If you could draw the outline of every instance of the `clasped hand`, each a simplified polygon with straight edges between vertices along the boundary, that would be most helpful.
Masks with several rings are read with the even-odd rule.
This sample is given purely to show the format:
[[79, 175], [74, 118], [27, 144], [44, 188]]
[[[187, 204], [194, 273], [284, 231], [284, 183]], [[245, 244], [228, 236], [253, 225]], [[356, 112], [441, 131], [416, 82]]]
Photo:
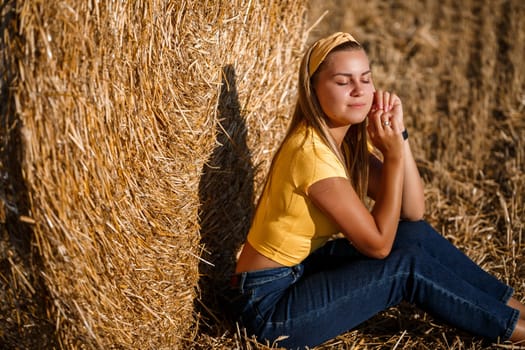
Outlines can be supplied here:
[[373, 145], [381, 151], [384, 157], [397, 157], [402, 155], [403, 149], [403, 143], [402, 132], [404, 129], [402, 104], [400, 99], [396, 94], [386, 91], [376, 91], [371, 109], [368, 115], [368, 132]]

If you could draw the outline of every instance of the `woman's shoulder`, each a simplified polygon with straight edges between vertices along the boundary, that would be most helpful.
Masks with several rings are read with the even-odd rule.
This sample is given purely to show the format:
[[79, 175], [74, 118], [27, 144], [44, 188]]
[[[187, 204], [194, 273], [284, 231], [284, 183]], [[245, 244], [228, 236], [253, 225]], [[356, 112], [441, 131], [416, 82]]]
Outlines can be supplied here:
[[321, 137], [317, 131], [312, 127], [304, 125], [300, 125], [290, 134], [281, 151], [284, 159], [295, 164], [300, 163], [306, 163], [311, 167], [315, 167], [322, 163], [327, 163], [340, 165], [337, 156]]
[[288, 138], [285, 143], [287, 146], [287, 148], [293, 149], [297, 151], [307, 151], [311, 150], [315, 148], [329, 148], [324, 142], [316, 130], [312, 127], [304, 124], [299, 124], [290, 134]]

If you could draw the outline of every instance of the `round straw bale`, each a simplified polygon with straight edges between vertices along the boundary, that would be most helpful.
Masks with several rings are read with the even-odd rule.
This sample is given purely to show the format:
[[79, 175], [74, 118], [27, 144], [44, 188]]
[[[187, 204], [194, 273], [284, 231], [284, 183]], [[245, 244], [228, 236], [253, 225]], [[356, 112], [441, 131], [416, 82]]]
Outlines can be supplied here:
[[[32, 223], [33, 241], [43, 264], [40, 272], [53, 303], [47, 313], [57, 329], [59, 342], [63, 347], [176, 349], [198, 332], [198, 314], [193, 311], [201, 273], [216, 281], [231, 265], [232, 255], [241, 241], [250, 218], [253, 199], [259, 189], [264, 170], [286, 125], [293, 97], [290, 91], [305, 36], [303, 27], [304, 7], [303, 1], [157, 1], [107, 2], [71, 0], [17, 1], [19, 48], [14, 51], [18, 80], [12, 98], [21, 127], [22, 171], [29, 205], [28, 220]], [[199, 305], [206, 305], [209, 301], [201, 296]], [[199, 263], [216, 268], [204, 270]], [[215, 182], [216, 177], [230, 182]]]

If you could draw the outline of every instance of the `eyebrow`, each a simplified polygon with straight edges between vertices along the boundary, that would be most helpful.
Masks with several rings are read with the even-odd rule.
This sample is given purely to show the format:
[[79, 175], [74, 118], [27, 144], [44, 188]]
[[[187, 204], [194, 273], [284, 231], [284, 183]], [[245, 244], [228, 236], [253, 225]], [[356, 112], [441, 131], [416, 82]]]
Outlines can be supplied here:
[[[334, 73], [333, 75], [334, 77], [339, 75], [351, 77], [354, 75], [350, 73]], [[371, 73], [373, 71], [369, 70], [364, 72], [359, 76], [363, 76]]]

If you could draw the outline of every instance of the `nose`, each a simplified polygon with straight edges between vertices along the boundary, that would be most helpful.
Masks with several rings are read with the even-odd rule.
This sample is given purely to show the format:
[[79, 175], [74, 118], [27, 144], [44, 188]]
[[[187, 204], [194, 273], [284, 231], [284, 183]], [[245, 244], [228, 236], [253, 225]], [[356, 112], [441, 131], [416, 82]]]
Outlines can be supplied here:
[[363, 89], [361, 85], [362, 84], [356, 83], [353, 88], [350, 92], [350, 95], [355, 97], [362, 96], [364, 93]]

